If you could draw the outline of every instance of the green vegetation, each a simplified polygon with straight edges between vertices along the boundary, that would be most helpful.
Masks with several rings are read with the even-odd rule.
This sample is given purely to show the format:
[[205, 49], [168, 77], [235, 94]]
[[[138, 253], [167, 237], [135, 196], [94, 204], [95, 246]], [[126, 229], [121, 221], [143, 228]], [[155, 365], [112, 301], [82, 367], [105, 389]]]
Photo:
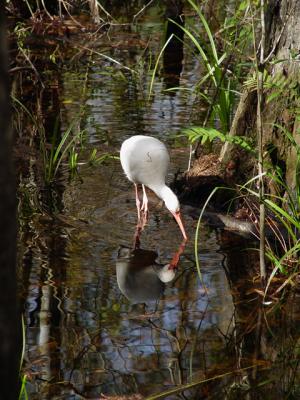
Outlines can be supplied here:
[[[98, 166], [102, 163], [110, 159], [118, 159], [118, 157], [108, 153], [97, 156], [97, 149], [93, 148], [88, 159], [89, 160], [79, 162], [80, 154], [86, 150], [85, 131], [77, 130], [79, 125], [79, 120], [73, 120], [62, 135], [58, 130], [58, 119], [56, 122], [50, 145], [47, 140], [45, 129], [43, 124], [39, 119], [34, 117], [32, 113], [17, 99], [13, 98], [15, 104], [16, 112], [20, 112], [21, 109], [29, 118], [32, 124], [33, 129], [35, 130], [39, 138], [40, 144], [40, 150], [42, 155], [44, 175], [45, 184], [48, 185], [54, 182], [57, 176], [59, 169], [64, 165], [68, 167], [71, 178], [75, 176], [78, 171], [78, 166], [80, 165], [89, 164], [94, 166]], [[62, 136], [58, 141], [58, 135]]]
[[19, 396], [18, 400], [28, 400], [28, 396], [26, 388], [27, 378], [28, 377], [24, 374], [21, 381], [21, 387]]
[[27, 378], [26, 374], [23, 374], [22, 376], [22, 371], [24, 359], [26, 342], [26, 338], [25, 325], [23, 315], [22, 318], [22, 352], [20, 362], [20, 368], [19, 372], [21, 376], [21, 386], [18, 400], [28, 400], [28, 397], [26, 387]]
[[283, 284], [275, 292], [279, 293], [287, 284], [291, 284], [293, 280], [299, 272], [300, 268], [299, 256], [300, 252], [300, 181], [299, 177], [300, 167], [300, 148], [290, 132], [288, 132], [285, 128], [281, 127], [281, 131], [289, 141], [291, 146], [297, 155], [294, 174], [294, 179], [296, 186], [291, 190], [287, 185], [283, 176], [283, 172], [279, 167], [275, 170], [268, 171], [269, 178], [277, 184], [277, 193], [273, 195], [271, 194], [267, 195], [265, 199], [266, 206], [275, 216], [283, 228], [283, 230], [273, 225], [274, 233], [280, 245], [276, 252], [272, 245], [268, 244], [267, 252], [267, 256], [274, 267], [267, 284], [266, 293], [274, 276], [279, 272], [287, 277]]
[[[197, 5], [192, 0], [188, 0], [191, 5], [198, 15], [208, 40], [209, 45], [206, 45], [206, 42], [200, 39], [201, 33], [191, 27], [186, 28], [182, 27], [181, 28], [194, 46], [196, 51], [195, 55], [201, 60], [207, 72], [204, 76], [197, 84], [194, 89], [197, 94], [208, 103], [208, 112], [204, 126], [209, 121], [214, 122], [212, 121], [218, 120], [220, 124], [222, 132], [227, 132], [230, 127], [233, 103], [234, 98], [231, 79], [225, 74], [226, 68], [223, 64], [225, 60], [228, 56], [226, 48], [219, 54], [215, 40], [211, 30], [204, 16]], [[207, 93], [207, 86], [210, 82], [214, 89], [213, 96], [209, 96]], [[205, 84], [205, 90], [202, 89]]]
[[213, 142], [216, 140], [223, 142], [229, 142], [235, 144], [239, 146], [243, 149], [252, 153], [255, 154], [255, 150], [252, 144], [248, 142], [251, 141], [247, 138], [242, 136], [231, 136], [220, 131], [216, 129], [208, 127], [204, 127], [198, 126], [200, 127], [194, 127], [188, 128], [183, 130], [183, 136], [186, 136], [188, 138], [189, 142], [193, 144], [199, 142], [202, 146], [208, 142]]
[[53, 133], [51, 146], [49, 151], [47, 148], [45, 137], [43, 137], [41, 144], [41, 148], [43, 155], [45, 170], [45, 179], [46, 183], [51, 183], [55, 178], [57, 174], [58, 170], [64, 159], [69, 158], [69, 165], [72, 175], [77, 168], [78, 153], [75, 149], [79, 146], [82, 147], [84, 131], [72, 134], [75, 123], [76, 122], [72, 122], [68, 128], [62, 136], [60, 141], [57, 143], [57, 130]]
[[[248, 196], [251, 204], [251, 196], [258, 201], [261, 207], [253, 210], [259, 217], [261, 265], [261, 275], [264, 281], [266, 272], [264, 264], [265, 256], [272, 265], [272, 270], [266, 283], [265, 294], [269, 290], [272, 278], [279, 273], [289, 276], [276, 293], [292, 281], [299, 271], [299, 209], [300, 205], [299, 190], [299, 164], [300, 156], [299, 147], [292, 133], [283, 128], [279, 129], [297, 154], [297, 163], [295, 171], [297, 184], [296, 189], [291, 192], [285, 181], [283, 171], [268, 164], [263, 149], [262, 115], [264, 106], [263, 97], [266, 92], [266, 104], [274, 102], [288, 91], [292, 97], [298, 96], [298, 84], [292, 76], [287, 79], [281, 74], [270, 75], [267, 66], [267, 60], [271, 57], [264, 54], [265, 44], [261, 42], [261, 54], [254, 57], [254, 61], [251, 63], [239, 56], [233, 70], [234, 78], [232, 78], [232, 71], [228, 71], [227, 67], [236, 54], [241, 54], [244, 48], [254, 42], [254, 50], [257, 55], [256, 33], [257, 28], [254, 24], [256, 13], [261, 11], [259, 3], [256, 8], [247, 1], [243, 2], [237, 10], [235, 15], [225, 21], [223, 26], [220, 30], [225, 37], [221, 53], [207, 21], [197, 5], [191, 0], [187, 0], [199, 16], [200, 29], [190, 26], [183, 28], [186, 39], [190, 41], [207, 72], [200, 80], [193, 89], [203, 99], [207, 102], [208, 109], [206, 118], [202, 126], [189, 127], [181, 132], [191, 144], [203, 145], [207, 143], [226, 142], [236, 145], [247, 151], [256, 161], [259, 174], [242, 187], [242, 196]], [[237, 90], [232, 90], [232, 81], [237, 82], [242, 79], [241, 70], [245, 76], [241, 86], [258, 93], [257, 123], [257, 131], [256, 146], [253, 138], [230, 134], [232, 113], [236, 102], [234, 94]], [[275, 247], [271, 240], [265, 243], [265, 223], [272, 230], [280, 245]], [[272, 181], [277, 183], [277, 194], [265, 192], [265, 181]], [[195, 246], [195, 253], [197, 261], [198, 234], [202, 212], [196, 229]], [[236, 47], [233, 47], [231, 38], [234, 32]], [[242, 12], [244, 21], [249, 20], [242, 25], [236, 21], [241, 21]], [[204, 209], [215, 192], [214, 190], [207, 200]], [[211, 86], [215, 89], [211, 94], [207, 89]], [[206, 41], [201, 34], [201, 28], [206, 35]], [[201, 279], [199, 262], [197, 262], [198, 272]], [[285, 232], [281, 231], [277, 224], [284, 228]], [[244, 70], [247, 64], [248, 77]], [[262, 27], [261, 34], [265, 34]], [[284, 62], [280, 60], [276, 63]]]

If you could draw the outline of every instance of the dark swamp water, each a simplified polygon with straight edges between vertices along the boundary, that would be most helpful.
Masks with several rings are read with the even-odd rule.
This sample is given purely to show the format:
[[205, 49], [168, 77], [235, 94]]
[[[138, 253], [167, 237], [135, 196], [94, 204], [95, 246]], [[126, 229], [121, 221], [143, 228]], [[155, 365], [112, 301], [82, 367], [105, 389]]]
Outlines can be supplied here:
[[[132, 398], [149, 398], [186, 399], [296, 399], [299, 394], [299, 295], [295, 294], [283, 304], [261, 308], [258, 295], [253, 289], [253, 278], [246, 273], [257, 261], [253, 243], [246, 239], [201, 225], [198, 252], [206, 293], [198, 277], [194, 252], [194, 237], [197, 220], [190, 217], [183, 205], [183, 213], [189, 240], [181, 255], [177, 273], [162, 283], [161, 267], [168, 263], [180, 248], [181, 234], [175, 222], [153, 196], [150, 208], [150, 219], [140, 238], [140, 249], [130, 259], [129, 252], [135, 239], [136, 213], [133, 187], [124, 177], [118, 160], [112, 159], [98, 166], [79, 165], [79, 175], [70, 181], [68, 169], [62, 163], [50, 191], [42, 185], [40, 161], [36, 153], [39, 147], [33, 134], [29, 139], [25, 129], [19, 140], [19, 149], [30, 152], [18, 170], [20, 234], [19, 239], [19, 263], [20, 291], [24, 304], [25, 337], [26, 341], [24, 371], [28, 377], [27, 388], [29, 399], [67, 399]], [[165, 141], [171, 150], [172, 163], [168, 177], [170, 182], [178, 170], [184, 171], [188, 166], [189, 148], [185, 141], [175, 138], [175, 134], [192, 123], [203, 120], [201, 105], [195, 105], [193, 94], [185, 90], [166, 92], [166, 88], [176, 86], [191, 90], [201, 76], [201, 64], [188, 50], [176, 48], [176, 57], [165, 57], [159, 76], [155, 79], [151, 101], [146, 103], [151, 76], [147, 72], [149, 65], [142, 60], [156, 59], [163, 44], [165, 6], [156, 4], [141, 16], [135, 25], [116, 25], [94, 42], [94, 49], [137, 71], [137, 76], [95, 53], [66, 64], [63, 72], [51, 73], [52, 85], [40, 100], [45, 123], [45, 131], [52, 132], [58, 115], [61, 133], [80, 116], [78, 124], [86, 133], [85, 149], [81, 157], [84, 161], [95, 147], [99, 153], [117, 154], [123, 139], [138, 133], [152, 135]], [[127, 13], [122, 8], [117, 11], [125, 21]], [[189, 18], [196, 18], [189, 9]], [[149, 54], [143, 57], [145, 46]]]

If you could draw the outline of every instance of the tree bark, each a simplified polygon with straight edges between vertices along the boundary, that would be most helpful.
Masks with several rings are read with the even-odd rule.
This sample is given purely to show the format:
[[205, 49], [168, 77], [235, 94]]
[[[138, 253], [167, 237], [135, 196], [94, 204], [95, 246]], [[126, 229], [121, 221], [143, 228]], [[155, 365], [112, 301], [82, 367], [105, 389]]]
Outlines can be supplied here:
[[4, 16], [5, 2], [0, 0], [0, 186], [1, 190], [0, 199], [0, 339], [0, 356], [1, 360], [0, 377], [0, 398], [8, 400], [16, 400], [18, 392], [20, 353], [20, 324], [21, 320], [18, 313], [17, 298], [16, 271], [16, 208], [15, 179], [13, 170], [12, 151], [12, 134], [10, 122], [9, 80], [8, 73], [7, 53], [5, 39]]
[[[300, 47], [300, 0], [269, 0], [266, 12], [266, 56], [267, 60], [266, 67], [274, 83], [273, 87], [264, 92], [263, 128], [264, 134], [263, 144], [264, 150], [268, 155], [268, 160], [274, 168], [280, 166], [285, 182], [290, 189], [294, 190], [296, 186], [296, 175], [297, 153], [295, 148], [283, 133], [285, 129], [291, 133], [295, 142], [300, 146], [300, 137], [299, 133], [300, 123], [297, 114], [297, 108], [299, 111], [300, 80], [300, 65], [299, 61]], [[257, 96], [255, 91], [245, 89], [240, 100], [229, 135], [236, 135], [256, 137], [256, 108]], [[249, 175], [249, 170], [253, 169], [253, 161], [249, 156], [233, 145], [226, 143], [221, 150], [220, 159], [225, 163], [238, 156], [240, 160], [236, 178], [241, 181], [243, 177]], [[268, 62], [276, 60], [280, 62], [272, 64]], [[272, 101], [270, 95], [276, 95]], [[276, 191], [274, 186], [270, 191]]]

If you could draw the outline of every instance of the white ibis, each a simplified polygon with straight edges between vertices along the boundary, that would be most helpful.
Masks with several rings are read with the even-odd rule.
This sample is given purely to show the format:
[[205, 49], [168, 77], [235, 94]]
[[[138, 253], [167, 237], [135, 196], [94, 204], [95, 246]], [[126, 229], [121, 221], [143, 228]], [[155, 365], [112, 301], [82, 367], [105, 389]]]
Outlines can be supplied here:
[[[135, 184], [136, 203], [138, 214], [138, 218], [140, 221], [140, 211], [143, 211], [147, 216], [148, 210], [148, 201], [145, 186], [152, 190], [156, 195], [164, 201], [166, 207], [174, 217], [178, 224], [184, 238], [187, 239], [184, 227], [181, 219], [180, 210], [180, 205], [177, 197], [171, 189], [166, 185], [165, 180], [170, 160], [169, 154], [165, 145], [159, 140], [155, 138], [141, 135], [135, 135], [123, 142], [120, 152], [120, 159], [122, 167], [128, 179]], [[138, 184], [142, 184], [143, 194], [142, 207], [138, 195]]]

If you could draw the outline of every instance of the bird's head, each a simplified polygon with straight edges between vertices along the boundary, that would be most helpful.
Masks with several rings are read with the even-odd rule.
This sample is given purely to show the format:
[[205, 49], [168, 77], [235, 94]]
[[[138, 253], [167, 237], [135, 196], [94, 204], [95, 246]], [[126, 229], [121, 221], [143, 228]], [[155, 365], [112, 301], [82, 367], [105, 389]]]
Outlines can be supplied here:
[[179, 226], [185, 240], [187, 240], [187, 236], [181, 219], [180, 210], [180, 204], [177, 197], [174, 193], [169, 187], [165, 186], [158, 192], [157, 190], [156, 192], [159, 197], [163, 199], [164, 202], [166, 207], [171, 213], [174, 217], [176, 221]]
[[168, 188], [169, 189], [165, 195], [163, 199], [166, 207], [172, 214], [178, 213], [180, 210], [180, 204], [177, 197], [172, 191], [172, 190]]

